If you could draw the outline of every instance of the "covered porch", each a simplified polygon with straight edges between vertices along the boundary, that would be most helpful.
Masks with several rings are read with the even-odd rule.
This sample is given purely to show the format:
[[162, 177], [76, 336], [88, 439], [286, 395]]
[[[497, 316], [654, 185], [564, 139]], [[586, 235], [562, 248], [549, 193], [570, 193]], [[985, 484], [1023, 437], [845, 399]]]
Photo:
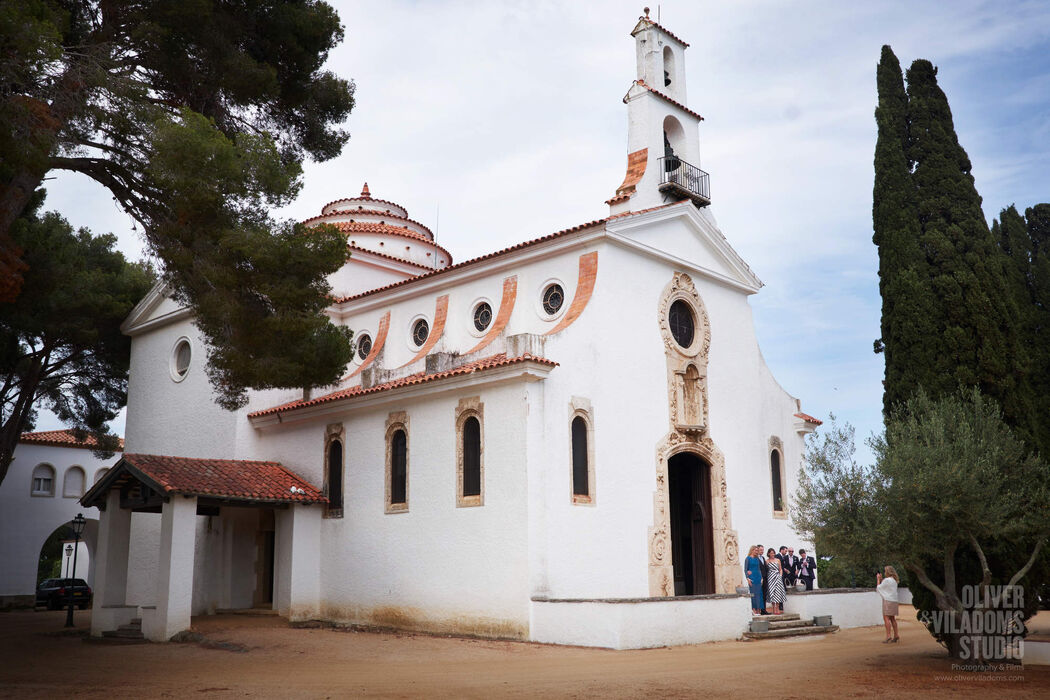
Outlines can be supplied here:
[[[319, 536], [324, 494], [277, 462], [201, 459], [127, 453], [81, 500], [83, 506], [100, 508], [91, 634], [96, 637], [140, 619], [143, 637], [152, 641], [166, 641], [179, 632], [190, 628], [191, 614], [210, 613], [226, 608], [272, 608], [291, 620], [307, 619], [318, 615]], [[155, 555], [155, 569], [130, 556], [135, 544]], [[138, 585], [144, 580], [150, 583], [135, 601], [129, 594], [129, 575]], [[132, 514], [146, 514], [134, 527]]]

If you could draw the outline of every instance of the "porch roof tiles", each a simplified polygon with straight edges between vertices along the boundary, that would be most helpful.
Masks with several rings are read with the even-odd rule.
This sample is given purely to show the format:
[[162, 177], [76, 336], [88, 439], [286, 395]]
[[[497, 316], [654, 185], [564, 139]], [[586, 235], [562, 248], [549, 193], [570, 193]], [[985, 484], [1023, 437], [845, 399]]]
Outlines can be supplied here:
[[262, 461], [194, 458], [143, 454], [125, 454], [108, 474], [85, 494], [81, 501], [84, 506], [97, 505], [104, 500], [104, 495], [120, 478], [121, 474], [129, 474], [166, 496], [180, 494], [231, 500], [264, 503], [323, 503], [327, 500], [321, 491], [279, 463]]

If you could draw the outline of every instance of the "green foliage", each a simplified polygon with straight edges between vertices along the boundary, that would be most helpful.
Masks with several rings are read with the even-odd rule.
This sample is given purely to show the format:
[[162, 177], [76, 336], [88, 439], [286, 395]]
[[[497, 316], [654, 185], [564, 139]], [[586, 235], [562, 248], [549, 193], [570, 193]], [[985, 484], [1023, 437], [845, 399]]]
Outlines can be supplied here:
[[45, 541], [41, 548], [38, 563], [37, 584], [48, 578], [55, 578], [64, 577], [64, 571], [62, 571], [64, 556], [63, 541], [74, 539], [74, 533], [68, 525], [62, 525], [57, 528]]
[[79, 433], [90, 433], [100, 440], [99, 456], [108, 457], [117, 446], [117, 437], [108, 432], [107, 424], [126, 402], [130, 339], [119, 331], [121, 322], [153, 283], [151, 272], [143, 266], [128, 263], [114, 247], [117, 239], [111, 235], [92, 236], [85, 228], [76, 233], [56, 212], [38, 216], [33, 212], [19, 219], [13, 228], [13, 238], [24, 250], [28, 267], [25, 288], [14, 302], [0, 305], [0, 408], [3, 414], [0, 429], [0, 482], [6, 473], [20, 434], [33, 428], [37, 406], [43, 404]]
[[[862, 467], [854, 459], [853, 429], [832, 423], [808, 449], [793, 510], [793, 524], [802, 533], [811, 535], [822, 549], [844, 559], [846, 568], [872, 562], [898, 562], [911, 573], [913, 594], [923, 585], [929, 592], [916, 595], [917, 608], [963, 611], [959, 586], [984, 583], [1025, 585], [1029, 615], [1037, 601], [1032, 588], [1050, 571], [1050, 558], [1044, 548], [1050, 533], [1050, 469], [1011, 432], [995, 402], [974, 389], [935, 399], [922, 390], [887, 420], [886, 433], [868, 441], [877, 456], [874, 466]], [[989, 563], [988, 579], [979, 563], [983, 555]]]
[[[338, 127], [353, 107], [353, 84], [321, 69], [329, 51], [343, 38], [343, 29], [333, 8], [315, 0], [228, 3], [215, 0], [145, 0], [117, 3], [29, 0], [0, 6], [0, 40], [6, 60], [0, 62], [0, 207], [0, 237], [12, 227], [48, 171], [68, 170], [89, 176], [110, 190], [116, 201], [144, 227], [146, 243], [163, 265], [165, 277], [181, 300], [190, 305], [210, 347], [209, 373], [222, 406], [243, 406], [247, 388], [318, 386], [338, 378], [350, 356], [349, 334], [332, 326], [323, 313], [330, 291], [323, 278], [345, 261], [345, 246], [331, 230], [298, 231], [292, 223], [275, 221], [267, 212], [292, 200], [300, 189], [303, 158], [325, 160], [338, 154], [349, 136]], [[14, 281], [20, 272], [15, 243], [0, 238], [0, 259]]]
[[881, 347], [885, 347], [886, 371], [884, 406], [887, 415], [919, 386], [935, 397], [953, 393], [961, 386], [976, 387], [1001, 405], [1008, 422], [1028, 440], [1034, 435], [1034, 394], [1030, 380], [1031, 364], [1018, 325], [1017, 301], [1008, 292], [1009, 267], [985, 221], [966, 152], [958, 141], [947, 99], [937, 84], [935, 67], [927, 60], [915, 60], [907, 73], [907, 94], [901, 84], [899, 63], [886, 46], [878, 70], [879, 106], [876, 112], [879, 134], [876, 148], [873, 222], [880, 259], [880, 289], [883, 299]]

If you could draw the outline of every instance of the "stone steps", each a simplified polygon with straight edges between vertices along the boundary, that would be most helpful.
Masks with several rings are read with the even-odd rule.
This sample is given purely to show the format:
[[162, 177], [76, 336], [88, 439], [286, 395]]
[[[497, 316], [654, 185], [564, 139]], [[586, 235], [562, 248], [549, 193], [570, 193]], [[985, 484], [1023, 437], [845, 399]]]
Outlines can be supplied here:
[[766, 632], [745, 632], [744, 637], [754, 640], [823, 634], [835, 632], [839, 629], [836, 625], [827, 626], [816, 626], [811, 624], [806, 626], [782, 629], [772, 629]]
[[754, 616], [753, 621], [768, 622], [768, 630], [759, 632], [750, 630], [744, 633], [744, 638], [753, 640], [790, 637], [829, 633], [839, 630], [836, 625], [817, 625], [813, 619], [801, 621], [799, 613], [788, 613], [780, 615], [764, 615]]
[[133, 643], [145, 643], [146, 641], [141, 630], [141, 618], [136, 618], [127, 624], [121, 626], [114, 630], [103, 631], [102, 635], [103, 639], [115, 642], [128, 644]]

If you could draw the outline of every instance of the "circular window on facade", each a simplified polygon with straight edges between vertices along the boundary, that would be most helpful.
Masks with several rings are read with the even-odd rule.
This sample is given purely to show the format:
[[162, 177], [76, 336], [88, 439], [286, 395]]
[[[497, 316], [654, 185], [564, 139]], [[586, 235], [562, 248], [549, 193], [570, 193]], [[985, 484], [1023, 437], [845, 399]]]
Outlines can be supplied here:
[[492, 319], [492, 307], [486, 302], [481, 302], [475, 307], [473, 315], [473, 322], [474, 326], [477, 331], [485, 331], [491, 323]]
[[368, 334], [361, 334], [357, 343], [357, 355], [359, 359], [363, 361], [369, 354], [372, 348], [372, 340]]
[[564, 291], [561, 285], [555, 283], [548, 286], [544, 289], [542, 300], [542, 305], [544, 312], [548, 315], [552, 316], [558, 313], [564, 302]]
[[429, 335], [429, 323], [424, 319], [418, 319], [413, 326], [412, 335], [412, 341], [417, 347], [421, 347], [426, 341]]
[[673, 302], [670, 308], [668, 319], [670, 331], [674, 339], [681, 347], [686, 348], [690, 347], [693, 341], [695, 332], [695, 324], [692, 310], [686, 302], [680, 299]]
[[188, 373], [192, 355], [192, 351], [189, 341], [185, 338], [181, 338], [176, 343], [173, 349], [170, 368], [172, 377], [175, 381], [181, 381]]

